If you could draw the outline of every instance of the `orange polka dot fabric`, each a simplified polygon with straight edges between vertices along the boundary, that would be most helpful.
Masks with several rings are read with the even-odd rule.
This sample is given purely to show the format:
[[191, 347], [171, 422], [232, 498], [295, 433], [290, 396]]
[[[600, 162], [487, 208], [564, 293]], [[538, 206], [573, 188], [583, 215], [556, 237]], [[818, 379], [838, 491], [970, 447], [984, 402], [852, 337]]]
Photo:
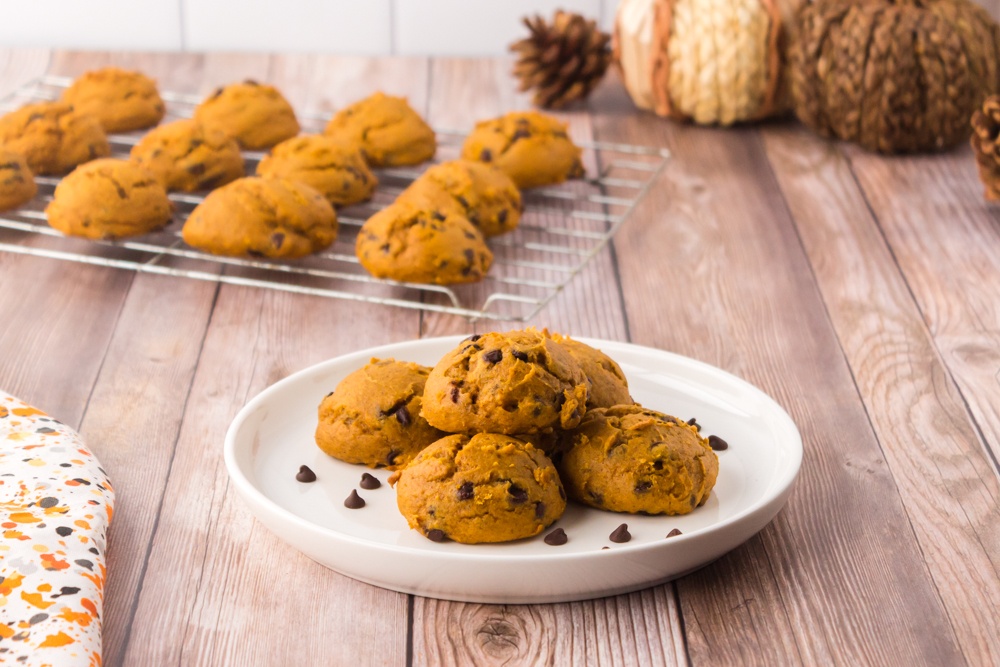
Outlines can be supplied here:
[[93, 667], [101, 665], [101, 619], [106, 572], [105, 563], [106, 534], [112, 518], [114, 493], [99, 462], [72, 429], [0, 390], [0, 664], [63, 667]]

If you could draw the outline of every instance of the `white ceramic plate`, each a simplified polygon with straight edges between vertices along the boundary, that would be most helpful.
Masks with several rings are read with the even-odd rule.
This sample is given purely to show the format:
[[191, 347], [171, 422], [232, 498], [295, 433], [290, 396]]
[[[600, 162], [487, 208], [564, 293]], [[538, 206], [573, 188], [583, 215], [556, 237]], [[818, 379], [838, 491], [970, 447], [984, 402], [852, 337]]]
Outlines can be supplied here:
[[[707, 364], [663, 351], [623, 343], [580, 338], [614, 358], [625, 371], [633, 398], [643, 405], [685, 419], [696, 416], [704, 435], [715, 434], [730, 443], [729, 449], [719, 452], [721, 474], [707, 503], [684, 517], [622, 515], [571, 504], [553, 527], [562, 527], [570, 539], [564, 546], [547, 546], [542, 536], [498, 545], [465, 545], [451, 542], [435, 543], [409, 528], [396, 507], [394, 490], [385, 483], [388, 471], [370, 471], [384, 483], [380, 489], [366, 491], [357, 486], [366, 468], [337, 461], [320, 452], [313, 440], [319, 402], [342, 378], [375, 357], [412, 361], [431, 366], [464, 337], [457, 336], [415, 341], [369, 349], [320, 363], [274, 384], [250, 401], [236, 416], [225, 438], [225, 461], [233, 483], [256, 517], [280, 538], [319, 563], [358, 580], [397, 591], [452, 600], [491, 603], [542, 603], [587, 599], [628, 592], [665, 582], [709, 563], [760, 531], [784, 505], [802, 461], [801, 435], [785, 411], [767, 395], [745, 381]], [[356, 488], [368, 504], [360, 510], [348, 510], [342, 502]], [[609, 534], [625, 522], [633, 539], [621, 545], [609, 541]], [[308, 485], [294, 479], [303, 463], [316, 471], [317, 481]], [[679, 537], [665, 538], [674, 527], [683, 531]]]

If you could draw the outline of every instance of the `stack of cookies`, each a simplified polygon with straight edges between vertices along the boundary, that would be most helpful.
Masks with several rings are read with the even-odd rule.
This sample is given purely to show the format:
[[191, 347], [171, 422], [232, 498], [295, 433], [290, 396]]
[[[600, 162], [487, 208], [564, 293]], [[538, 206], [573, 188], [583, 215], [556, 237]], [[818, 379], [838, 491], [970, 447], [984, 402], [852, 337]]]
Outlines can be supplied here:
[[464, 340], [431, 368], [394, 360], [376, 360], [345, 378], [321, 403], [315, 441], [324, 452], [341, 460], [395, 470], [389, 481], [397, 488], [397, 505], [411, 527], [433, 540], [449, 539], [465, 543], [510, 541], [539, 534], [562, 515], [568, 498], [601, 510], [649, 514], [686, 514], [706, 501], [718, 475], [718, 459], [697, 425], [634, 404], [621, 368], [603, 352], [565, 336], [529, 329], [476, 335]]

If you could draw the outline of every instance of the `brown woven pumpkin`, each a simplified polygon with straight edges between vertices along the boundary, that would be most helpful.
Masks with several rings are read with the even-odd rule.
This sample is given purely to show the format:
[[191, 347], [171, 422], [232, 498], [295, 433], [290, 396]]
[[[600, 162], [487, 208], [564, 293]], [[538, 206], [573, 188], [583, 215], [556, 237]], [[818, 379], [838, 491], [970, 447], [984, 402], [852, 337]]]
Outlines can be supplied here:
[[798, 16], [795, 41], [790, 52], [789, 75], [795, 112], [802, 122], [823, 135], [855, 142], [870, 150], [887, 153], [935, 150], [950, 147], [969, 138], [969, 117], [986, 96], [996, 92], [1000, 81], [998, 26], [982, 8], [966, 0], [819, 0], [803, 7]]
[[620, 0], [612, 44], [627, 90], [638, 107], [652, 110], [659, 115], [707, 124], [728, 124], [762, 118], [785, 108], [782, 92], [783, 14], [792, 15], [800, 0]]

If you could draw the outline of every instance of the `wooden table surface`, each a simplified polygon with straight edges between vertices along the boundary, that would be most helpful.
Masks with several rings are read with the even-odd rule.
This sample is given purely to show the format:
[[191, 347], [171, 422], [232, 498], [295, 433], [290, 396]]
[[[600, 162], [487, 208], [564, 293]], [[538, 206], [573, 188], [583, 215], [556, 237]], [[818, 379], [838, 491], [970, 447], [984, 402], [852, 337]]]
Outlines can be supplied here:
[[[792, 120], [724, 130], [676, 124], [636, 111], [613, 74], [582, 110], [564, 114], [577, 138], [667, 147], [674, 155], [664, 174], [612, 242], [531, 324], [581, 336], [628, 341], [690, 356], [739, 375], [774, 397], [790, 414], [803, 435], [805, 454], [799, 479], [784, 510], [758, 535], [711, 565], [673, 582], [624, 596], [564, 604], [499, 606], [437, 601], [376, 588], [324, 569], [274, 537], [254, 519], [229, 484], [222, 456], [222, 438], [236, 411], [265, 387], [299, 369], [371, 345], [511, 326], [421, 311], [145, 274], [0, 252], [0, 387], [77, 428], [102, 460], [117, 490], [104, 621], [105, 665], [591, 664], [612, 665], [1000, 665], [1000, 485], [1000, 207], [985, 205], [969, 147], [938, 155], [888, 158], [818, 139]], [[506, 60], [239, 55], [96, 54], [0, 50], [0, 93], [45, 73], [72, 76], [107, 63], [139, 69], [158, 79], [162, 89], [204, 94], [217, 85], [249, 77], [276, 84], [298, 108], [335, 109], [379, 89], [407, 96], [434, 126], [458, 128], [529, 104], [515, 89]]]

